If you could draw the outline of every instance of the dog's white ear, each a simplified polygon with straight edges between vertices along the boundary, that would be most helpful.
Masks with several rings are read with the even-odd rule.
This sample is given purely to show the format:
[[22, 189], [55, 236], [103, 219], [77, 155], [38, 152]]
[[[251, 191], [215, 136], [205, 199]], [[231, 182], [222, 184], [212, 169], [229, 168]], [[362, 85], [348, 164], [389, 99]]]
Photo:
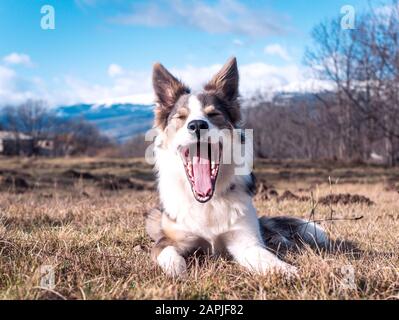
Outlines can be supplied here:
[[163, 128], [166, 126], [167, 119], [169, 115], [175, 104], [181, 95], [185, 94], [190, 93], [190, 89], [177, 79], [160, 63], [156, 63], [153, 67], [153, 75], [152, 79], [154, 91], [156, 99], [155, 118], [155, 126], [159, 126]]
[[221, 98], [228, 101], [233, 101], [237, 99], [239, 92], [238, 93], [239, 81], [239, 75], [236, 58], [232, 56], [228, 61], [217, 74], [213, 77], [211, 81], [207, 83], [204, 87], [204, 91], [209, 91], [217, 95]]

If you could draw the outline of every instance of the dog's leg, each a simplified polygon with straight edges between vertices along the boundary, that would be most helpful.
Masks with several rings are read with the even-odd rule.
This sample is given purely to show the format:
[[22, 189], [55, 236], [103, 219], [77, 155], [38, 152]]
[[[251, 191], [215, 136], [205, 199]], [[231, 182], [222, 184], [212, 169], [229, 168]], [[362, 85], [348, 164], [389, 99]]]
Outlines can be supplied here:
[[161, 223], [162, 217], [162, 212], [158, 209], [153, 209], [148, 213], [146, 221], [146, 230], [148, 234], [152, 239], [156, 241], [154, 246], [152, 249], [152, 257], [155, 262], [162, 268], [165, 273], [173, 277], [178, 276], [182, 274], [186, 271], [186, 263], [179, 251], [182, 251], [178, 246], [176, 242], [165, 235], [162, 229]]
[[185, 275], [187, 266], [184, 257], [184, 255], [199, 249], [206, 250], [209, 245], [206, 241], [194, 235], [181, 230], [172, 219], [171, 220], [158, 209], [154, 209], [147, 215], [146, 226], [147, 232], [152, 239], [155, 240], [155, 244], [152, 250], [152, 258], [162, 269], [167, 275], [174, 277]]
[[152, 257], [156, 262], [168, 276], [175, 277], [181, 276], [185, 274], [187, 268], [185, 259], [182, 255], [183, 253], [176, 243], [176, 242], [166, 237], [161, 237], [155, 244], [152, 250]]
[[275, 255], [267, 250], [264, 245], [258, 230], [244, 226], [245, 227], [231, 231], [230, 231], [224, 235], [224, 241], [227, 249], [233, 257], [239, 264], [252, 272], [265, 275], [275, 272], [283, 273], [291, 276], [296, 274], [296, 268], [282, 261]]
[[202, 239], [194, 235], [187, 233], [182, 233], [174, 239], [165, 235], [155, 243], [155, 245], [152, 250], [152, 255], [153, 259], [163, 270], [166, 274], [173, 277], [184, 276], [187, 268], [184, 256], [190, 253], [198, 250], [205, 251], [209, 248], [209, 243]]

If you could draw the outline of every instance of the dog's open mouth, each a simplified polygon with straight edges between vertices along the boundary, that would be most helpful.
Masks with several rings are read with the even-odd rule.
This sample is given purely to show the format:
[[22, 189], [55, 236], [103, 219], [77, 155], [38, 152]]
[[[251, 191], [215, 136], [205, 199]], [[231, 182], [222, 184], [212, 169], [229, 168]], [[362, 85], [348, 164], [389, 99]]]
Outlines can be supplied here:
[[221, 145], [218, 143], [207, 143], [200, 142], [181, 148], [180, 151], [187, 177], [191, 187], [194, 196], [197, 201], [204, 203], [208, 201], [212, 198], [214, 191], [219, 170], [221, 151]]

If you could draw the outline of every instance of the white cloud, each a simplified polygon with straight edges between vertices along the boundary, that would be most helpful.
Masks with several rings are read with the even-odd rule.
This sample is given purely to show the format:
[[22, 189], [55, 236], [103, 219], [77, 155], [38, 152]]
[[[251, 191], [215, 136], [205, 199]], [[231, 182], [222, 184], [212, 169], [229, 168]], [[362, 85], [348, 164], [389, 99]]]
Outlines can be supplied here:
[[145, 72], [140, 72], [123, 69], [120, 65], [119, 68], [108, 68], [113, 70], [110, 84], [105, 85], [94, 83], [90, 83], [76, 77], [68, 76], [63, 77], [57, 85], [64, 88], [62, 92], [56, 94], [52, 99], [52, 105], [62, 104], [69, 105], [78, 103], [99, 104], [126, 103], [153, 104], [153, 98], [151, 80], [151, 74], [149, 71]]
[[14, 83], [16, 76], [15, 72], [12, 70], [8, 68], [1, 66], [0, 67], [0, 100], [1, 100], [5, 99], [3, 97], [8, 95], [9, 91], [14, 91]]
[[124, 13], [111, 18], [110, 21], [118, 24], [129, 25], [138, 25], [150, 27], [160, 27], [167, 26], [173, 24], [173, 17], [171, 12], [162, 10], [157, 4], [153, 3], [149, 3], [142, 6], [137, 6], [133, 13]]
[[15, 76], [15, 72], [11, 69], [0, 65], [0, 90], [10, 83], [10, 79], [11, 81]]
[[281, 34], [286, 31], [285, 24], [281, 22], [285, 17], [278, 17], [269, 11], [251, 9], [243, 4], [236, 0], [220, 0], [211, 4], [196, 0], [172, 0], [170, 1], [161, 1], [157, 3], [149, 3], [136, 5], [131, 13], [123, 13], [115, 16], [110, 19], [111, 22], [128, 25], [140, 25], [152, 27], [158, 27], [178, 25], [179, 26], [189, 27], [210, 33], [226, 33], [239, 34], [249, 36], [265, 36]]
[[81, 8], [85, 7], [85, 6], [89, 7], [93, 7], [99, 4], [99, 3], [103, 3], [106, 1], [102, 0], [75, 0], [76, 5]]
[[49, 96], [46, 90], [43, 81], [39, 78], [35, 77], [29, 78], [25, 78], [20, 76], [13, 70], [8, 67], [2, 66], [0, 64], [0, 105], [15, 104], [19, 104], [27, 100], [32, 99], [40, 99], [47, 100]]
[[[108, 85], [88, 82], [73, 76], [64, 76], [53, 80], [36, 78], [26, 78], [22, 77], [9, 67], [0, 66], [0, 104], [18, 104], [30, 99], [37, 99], [46, 100], [50, 106], [69, 105], [80, 103], [98, 104], [129, 103], [151, 104], [154, 100], [151, 82], [151, 69], [139, 72], [125, 69], [120, 66], [116, 68], [110, 65], [110, 81]], [[292, 63], [288, 63], [283, 66], [277, 66], [260, 62], [239, 65], [240, 77], [240, 94], [245, 98], [259, 92], [270, 95], [278, 91], [292, 92], [299, 91], [315, 91], [329, 88], [329, 84], [303, 77], [305, 73], [302, 68]], [[169, 68], [172, 73], [192, 88], [194, 92], [200, 90], [222, 66], [221, 64], [200, 67], [190, 65], [180, 68]]]
[[291, 56], [290, 56], [285, 48], [278, 44], [271, 44], [267, 46], [264, 49], [265, 54], [277, 56], [286, 61], [291, 61]]
[[[281, 67], [268, 64], [261, 62], [246, 64], [239, 65], [240, 81], [240, 91], [243, 97], [249, 96], [260, 90], [266, 91], [279, 90], [294, 82], [301, 82], [301, 69], [297, 66], [293, 64]], [[222, 67], [222, 63], [204, 67], [187, 66], [183, 68], [171, 68], [170, 70], [177, 78], [181, 79], [195, 91], [201, 90], [204, 84], [211, 79], [213, 75], [217, 73]]]
[[398, 2], [395, 6], [394, 2], [393, 4], [385, 5], [375, 8], [374, 13], [382, 18], [388, 19], [391, 17], [393, 18], [399, 14], [399, 4]]
[[120, 75], [124, 72], [122, 67], [117, 64], [110, 64], [108, 68], [108, 75], [111, 77], [115, 77]]
[[[63, 104], [71, 104], [80, 102], [87, 103], [105, 104], [120, 103], [138, 103], [149, 104], [154, 101], [151, 82], [151, 70], [144, 72], [137, 72], [121, 68], [125, 72], [117, 74], [112, 77], [112, 83], [108, 86], [88, 83], [76, 78], [66, 77], [63, 84], [65, 95], [59, 96], [54, 100], [63, 101]], [[248, 97], [260, 91], [271, 93], [278, 90], [291, 91], [301, 90], [301, 86], [304, 82], [300, 68], [292, 63], [282, 67], [266, 64], [262, 62], [245, 64], [239, 66], [240, 76], [240, 92], [243, 97]], [[202, 67], [190, 65], [179, 68], [168, 68], [172, 74], [183, 81], [195, 92], [200, 91], [205, 84], [220, 70], [223, 64], [216, 64]]]
[[22, 65], [27, 66], [29, 67], [33, 65], [31, 59], [29, 55], [21, 53], [16, 53], [14, 52], [4, 57], [3, 60], [6, 64], [11, 65]]
[[244, 44], [244, 42], [242, 40], [238, 39], [234, 39], [233, 42], [234, 45], [239, 46], [243, 46]]

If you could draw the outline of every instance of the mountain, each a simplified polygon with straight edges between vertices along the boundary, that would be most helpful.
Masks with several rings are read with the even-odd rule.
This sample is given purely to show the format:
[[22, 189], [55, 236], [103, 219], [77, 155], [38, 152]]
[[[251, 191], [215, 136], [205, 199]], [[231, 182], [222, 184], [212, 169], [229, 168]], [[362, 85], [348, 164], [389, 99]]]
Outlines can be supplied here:
[[65, 106], [58, 107], [56, 110], [56, 114], [61, 118], [66, 119], [81, 118], [97, 126], [98, 129], [104, 134], [120, 142], [124, 142], [133, 136], [143, 133], [151, 128], [153, 120], [153, 105], [123, 104], [102, 105], [80, 104], [79, 105]]

